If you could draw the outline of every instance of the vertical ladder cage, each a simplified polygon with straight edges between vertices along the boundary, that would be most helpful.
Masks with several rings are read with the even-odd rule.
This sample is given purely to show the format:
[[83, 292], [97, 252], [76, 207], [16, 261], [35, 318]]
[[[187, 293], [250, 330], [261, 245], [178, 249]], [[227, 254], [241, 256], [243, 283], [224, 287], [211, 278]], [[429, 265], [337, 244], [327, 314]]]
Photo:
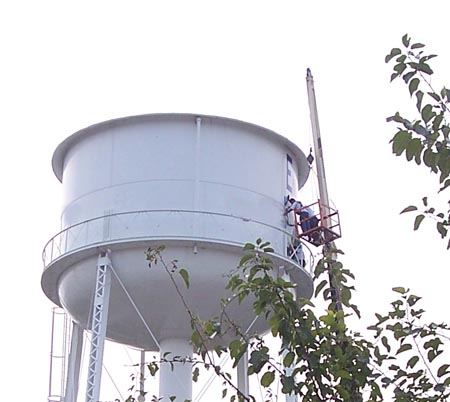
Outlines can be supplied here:
[[65, 311], [59, 307], [52, 307], [52, 317], [50, 355], [49, 381], [48, 396], [48, 402], [64, 402], [66, 374], [69, 349], [69, 341], [70, 321]]

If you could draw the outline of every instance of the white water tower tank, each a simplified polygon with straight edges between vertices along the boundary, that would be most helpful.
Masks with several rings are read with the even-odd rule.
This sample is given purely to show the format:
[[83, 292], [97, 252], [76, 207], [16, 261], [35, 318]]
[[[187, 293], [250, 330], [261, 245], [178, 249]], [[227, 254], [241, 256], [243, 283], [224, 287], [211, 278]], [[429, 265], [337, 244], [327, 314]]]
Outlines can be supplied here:
[[[166, 245], [163, 255], [167, 261], [175, 260], [190, 273], [190, 289], [183, 288], [188, 305], [203, 319], [220, 314], [220, 298], [225, 296], [226, 274], [235, 267], [243, 254], [242, 245], [260, 238], [270, 242], [275, 251], [272, 256], [276, 269], [283, 267], [297, 284], [297, 295], [308, 299], [312, 293], [312, 281], [309, 273], [286, 255], [288, 240], [283, 204], [286, 195], [296, 195], [308, 178], [309, 166], [303, 152], [292, 142], [270, 130], [240, 121], [221, 117], [185, 114], [151, 114], [110, 120], [86, 128], [70, 136], [57, 147], [52, 160], [54, 173], [63, 185], [63, 203], [60, 232], [47, 243], [44, 252], [43, 290], [52, 301], [65, 309], [82, 328], [88, 329], [96, 278], [96, 264], [100, 252], [108, 249], [117, 278], [112, 277], [106, 338], [144, 350], [158, 350], [158, 343], [179, 339], [190, 340], [191, 330], [189, 318], [163, 267], [148, 268], [144, 252], [149, 246]], [[254, 318], [251, 305], [234, 305], [229, 314], [243, 327], [250, 326]], [[268, 328], [264, 320], [257, 320], [252, 329], [263, 331]], [[147, 325], [151, 327], [154, 337], [149, 336]]]

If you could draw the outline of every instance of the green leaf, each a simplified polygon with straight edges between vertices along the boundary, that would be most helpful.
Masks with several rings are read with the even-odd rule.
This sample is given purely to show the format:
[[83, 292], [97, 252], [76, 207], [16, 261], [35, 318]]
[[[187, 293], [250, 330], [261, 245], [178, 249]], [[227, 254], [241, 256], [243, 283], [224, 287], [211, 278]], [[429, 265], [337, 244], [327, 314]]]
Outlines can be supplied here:
[[199, 373], [199, 368], [197, 367], [196, 366], [192, 373], [192, 378], [193, 382], [197, 382], [198, 381]]
[[418, 356], [414, 356], [410, 358], [407, 363], [407, 366], [411, 368], [415, 368], [414, 367], [417, 363], [419, 361], [419, 357]]
[[397, 155], [397, 156], [401, 155], [408, 145], [411, 140], [412, 137], [410, 132], [408, 131], [402, 130], [398, 132], [397, 132], [395, 136], [393, 137], [392, 142], [392, 147], [393, 153]]
[[336, 389], [344, 401], [350, 400], [350, 395], [348, 391], [346, 389], [339, 385], [336, 385]]
[[396, 287], [392, 288], [393, 291], [398, 293], [403, 294], [407, 293], [407, 290], [403, 287]]
[[151, 376], [154, 377], [159, 369], [157, 363], [152, 362], [147, 365], [148, 368]]
[[411, 71], [403, 75], [403, 79], [406, 84], [408, 84], [408, 83], [413, 76], [418, 72], [416, 71]]
[[422, 109], [421, 114], [422, 118], [426, 124], [427, 123], [432, 119], [434, 113], [432, 107], [432, 105], [428, 104]]
[[414, 230], [418, 230], [418, 229], [420, 226], [422, 222], [425, 217], [423, 214], [419, 214], [421, 215], [417, 215], [414, 222]]
[[407, 63], [410, 67], [414, 69], [422, 72], [428, 75], [432, 75], [433, 73], [433, 71], [427, 63], [424, 63], [410, 62], [408, 63]]
[[405, 119], [403, 119], [399, 113], [400, 112], [395, 112], [397, 113], [393, 116], [388, 117], [386, 120], [388, 122], [394, 121], [398, 123], [404, 123]]
[[351, 303], [350, 308], [352, 308], [352, 309], [358, 317], [359, 318], [361, 318], [361, 314], [360, 311], [356, 305], [352, 304]]
[[275, 378], [275, 375], [273, 371], [267, 371], [261, 378], [260, 382], [263, 387], [269, 387], [273, 382]]
[[399, 76], [399, 73], [392, 73], [390, 80], [391, 82]]
[[331, 327], [335, 322], [335, 319], [333, 314], [330, 310], [327, 315], [320, 316], [319, 319], [326, 325]]
[[428, 197], [424, 197], [423, 196], [422, 201], [425, 207], [429, 206], [428, 205]]
[[249, 360], [249, 364], [253, 365], [253, 369], [255, 373], [259, 373], [266, 363], [269, 361], [268, 348], [264, 347], [260, 349], [252, 351]]
[[285, 394], [290, 394], [295, 388], [295, 379], [290, 376], [285, 376], [282, 381], [283, 386], [282, 389], [282, 393]]
[[423, 160], [426, 166], [427, 166], [433, 169], [431, 170], [436, 170], [436, 154], [429, 148], [427, 148], [424, 152], [423, 156]]
[[440, 192], [444, 190], [450, 186], [450, 179], [447, 179], [443, 184], [443, 186], [439, 189], [439, 193]]
[[425, 45], [420, 43], [416, 43], [412, 45], [411, 48], [412, 49], [416, 49], [425, 47]]
[[[420, 162], [420, 156], [423, 149], [423, 145], [420, 139], [418, 138], [413, 138], [408, 144], [406, 148], [406, 157], [408, 161], [412, 160], [414, 157], [419, 165]], [[418, 163], [417, 159], [419, 159]]]
[[401, 54], [401, 50], [398, 48], [393, 48], [390, 53], [385, 58], [385, 63], [387, 63], [394, 57], [400, 54]]
[[301, 306], [306, 306], [315, 307], [314, 303], [310, 300], [305, 298], [299, 297], [297, 299], [297, 303]]
[[433, 121], [433, 126], [432, 124], [433, 130], [438, 131], [441, 126], [441, 125], [443, 121], [444, 117], [443, 113], [438, 114], [440, 115], [436, 115]]
[[[419, 62], [421, 63], [429, 60], [438, 56], [434, 54], [429, 54], [431, 55], [427, 55], [420, 58]], [[423, 52], [418, 53], [420, 54]]]
[[242, 266], [253, 258], [255, 256], [252, 254], [246, 254], [240, 259], [239, 264], [239, 266]]
[[394, 71], [396, 71], [399, 75], [403, 73], [406, 68], [407, 67], [405, 63], [398, 63], [398, 64], [394, 66]]
[[232, 359], [234, 359], [233, 367], [236, 367], [238, 363], [244, 354], [247, 350], [247, 344], [242, 341], [238, 340], [233, 340], [229, 345], [230, 355]]
[[421, 111], [421, 106], [424, 93], [420, 90], [416, 92], [416, 96], [417, 100], [416, 106], [419, 111]]
[[294, 362], [295, 354], [292, 352], [288, 352], [285, 356], [283, 360], [283, 364], [285, 367], [289, 367], [292, 366], [293, 362]]
[[415, 78], [411, 80], [409, 84], [409, 90], [411, 97], [415, 91], [416, 91], [418, 87], [420, 82], [418, 78]]
[[444, 224], [441, 222], [437, 222], [437, 230], [441, 236], [441, 237], [443, 240], [446, 236], [448, 231]]
[[408, 34], [405, 34], [402, 38], [402, 44], [406, 47], [408, 47], [410, 42], [410, 37], [409, 39]]
[[409, 206], [402, 210], [400, 213], [401, 214], [408, 212], [415, 211], [417, 210], [417, 207], [412, 205], [410, 206]]
[[390, 352], [391, 348], [386, 337], [384, 335], [382, 338], [382, 343], [384, 347], [385, 347], [388, 352]]
[[412, 349], [412, 345], [407, 343], [405, 343], [397, 350], [396, 355], [397, 355], [408, 350], [411, 350]]
[[199, 347], [201, 344], [201, 338], [198, 331], [194, 331], [191, 336], [191, 341], [194, 346]]
[[448, 369], [450, 366], [450, 364], [445, 364], [443, 365], [439, 368], [437, 373], [438, 377], [442, 377], [444, 375], [448, 373]]
[[324, 279], [325, 280], [322, 280], [320, 284], [316, 287], [314, 295], [315, 295], [316, 298], [320, 293], [321, 291], [324, 287], [324, 286], [328, 284], [328, 281]]
[[187, 288], [189, 288], [189, 275], [186, 269], [183, 268], [179, 270], [179, 274], [180, 274]]
[[342, 378], [351, 380], [352, 378], [351, 376], [347, 371], [343, 370], [339, 370], [336, 372], [336, 376]]
[[432, 362], [438, 355], [442, 353], [442, 351], [430, 350], [429, 350], [427, 354], [427, 359], [428, 357], [429, 362]]

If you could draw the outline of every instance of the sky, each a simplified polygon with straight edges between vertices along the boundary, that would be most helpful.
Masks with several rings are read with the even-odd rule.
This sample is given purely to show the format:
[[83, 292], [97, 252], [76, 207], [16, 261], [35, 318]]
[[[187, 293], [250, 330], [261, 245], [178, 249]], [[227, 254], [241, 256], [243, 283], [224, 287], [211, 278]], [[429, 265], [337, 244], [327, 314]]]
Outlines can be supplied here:
[[[421, 197], [436, 194], [437, 179], [425, 170], [391, 155], [389, 141], [396, 129], [384, 120], [398, 110], [409, 113], [412, 109], [406, 88], [399, 83], [389, 84], [390, 68], [383, 60], [392, 47], [400, 45], [402, 34], [409, 33], [415, 41], [427, 44], [430, 52], [440, 55], [433, 63], [436, 74], [432, 82], [439, 88], [450, 81], [450, 57], [446, 19], [450, 9], [448, 1], [337, 1], [147, 1], [20, 1], [0, 3], [0, 103], [2, 112], [0, 119], [0, 172], [3, 189], [0, 208], [3, 249], [3, 288], [0, 294], [4, 325], [0, 337], [3, 363], [2, 398], [7, 399], [47, 400], [51, 306], [40, 288], [42, 246], [59, 230], [61, 186], [51, 171], [50, 159], [56, 146], [70, 134], [89, 125], [113, 118], [146, 113], [179, 112], [210, 114], [239, 119], [267, 127], [294, 141], [307, 153], [312, 142], [305, 82], [306, 68], [311, 68], [314, 77], [330, 198], [340, 212], [343, 236], [337, 245], [345, 251], [344, 264], [357, 276], [355, 300], [364, 314], [363, 322], [371, 322], [374, 311], [385, 311], [392, 297], [390, 288], [400, 285], [412, 288], [415, 293], [424, 297], [424, 306], [433, 321], [447, 320], [448, 252], [429, 221], [418, 233], [412, 230], [413, 216], [398, 214], [405, 206], [420, 202]], [[305, 189], [302, 198], [314, 197], [314, 190]]]

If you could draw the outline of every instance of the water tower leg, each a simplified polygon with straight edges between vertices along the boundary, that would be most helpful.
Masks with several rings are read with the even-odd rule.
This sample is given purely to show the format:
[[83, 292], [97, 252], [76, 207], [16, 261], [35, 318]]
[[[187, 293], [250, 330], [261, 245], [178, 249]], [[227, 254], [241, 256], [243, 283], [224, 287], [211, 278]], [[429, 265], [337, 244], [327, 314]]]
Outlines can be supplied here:
[[72, 321], [72, 327], [71, 342], [68, 365], [66, 393], [65, 392], [64, 402], [76, 402], [77, 398], [79, 381], [80, 369], [82, 352], [83, 342], [83, 329], [79, 325]]
[[[290, 274], [283, 268], [285, 267], [280, 267], [279, 270], [280, 274], [285, 281], [290, 282], [291, 282]], [[294, 394], [286, 394], [285, 399], [286, 402], [297, 402], [297, 396]], [[292, 375], [292, 374], [294, 370], [294, 366], [290, 366], [292, 367], [286, 367], [285, 370], [286, 375], [288, 376]], [[294, 298], [295, 300], [296, 298], [296, 293], [295, 289], [291, 289], [291, 293], [293, 294]], [[285, 357], [288, 352], [284, 350], [283, 354], [283, 358]]]
[[237, 371], [238, 389], [244, 396], [248, 396], [249, 394], [249, 389], [248, 366], [248, 353], [244, 353], [244, 354], [239, 361], [237, 367]]
[[[297, 395], [292, 393], [290, 394], [286, 394], [285, 397], [285, 401], [288, 402], [297, 402]], [[294, 369], [294, 367], [287, 367], [289, 368], [285, 368], [285, 373], [287, 376], [291, 376]], [[282, 356], [285, 357], [287, 353], [285, 350]]]
[[145, 359], [145, 350], [141, 350], [140, 355], [140, 369], [139, 388], [140, 396], [144, 396], [145, 394], [145, 366], [146, 368]]
[[161, 402], [169, 402], [171, 396], [176, 396], [175, 401], [183, 402], [186, 400], [192, 400], [192, 366], [191, 362], [193, 353], [192, 347], [187, 339], [167, 339], [160, 342], [160, 356], [162, 360], [164, 359], [169, 361], [174, 360], [182, 360], [171, 364], [170, 362], [162, 363], [160, 367], [160, 371], [159, 394], [161, 398]]
[[99, 257], [97, 265], [97, 274], [93, 308], [91, 329], [92, 335], [88, 372], [86, 395], [86, 402], [95, 402], [99, 401], [100, 386], [101, 380], [103, 358], [104, 344], [106, 333], [110, 292], [111, 278], [111, 263], [108, 253], [102, 252]]

